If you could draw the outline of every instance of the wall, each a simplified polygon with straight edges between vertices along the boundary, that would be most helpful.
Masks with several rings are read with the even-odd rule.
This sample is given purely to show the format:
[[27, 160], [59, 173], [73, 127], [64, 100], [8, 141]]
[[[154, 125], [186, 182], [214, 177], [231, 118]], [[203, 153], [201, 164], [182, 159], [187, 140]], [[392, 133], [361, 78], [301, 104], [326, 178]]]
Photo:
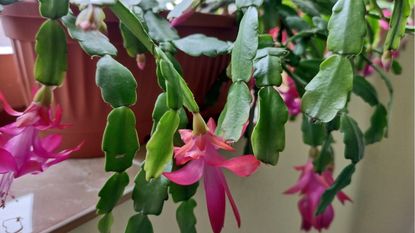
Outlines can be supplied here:
[[[330, 229], [325, 232], [338, 233], [408, 233], [414, 231], [414, 202], [413, 198], [414, 190], [414, 57], [413, 37], [399, 59], [404, 69], [404, 73], [400, 76], [390, 76], [395, 87], [395, 101], [391, 118], [389, 137], [380, 144], [367, 147], [365, 158], [358, 166], [358, 170], [353, 179], [353, 184], [344, 191], [353, 198], [353, 202], [342, 207], [336, 200], [335, 205], [336, 217]], [[279, 165], [275, 167], [263, 165], [259, 171], [248, 179], [242, 179], [231, 174], [227, 174], [231, 189], [242, 216], [242, 227], [238, 231], [229, 205], [227, 209], [224, 233], [269, 233], [273, 232], [286, 233], [300, 232], [300, 218], [297, 209], [297, 196], [283, 196], [282, 192], [294, 183], [299, 175], [291, 167], [302, 164], [306, 161], [308, 150], [301, 142], [300, 125], [298, 121], [287, 124], [287, 143], [286, 150], [281, 154]], [[168, 200], [162, 215], [157, 217], [151, 217], [156, 233], [178, 233], [175, 221], [175, 204]], [[201, 188], [196, 196], [198, 203], [196, 214], [198, 218], [197, 228], [199, 233], [206, 233], [211, 232], [205, 204], [203, 191]], [[372, 110], [364, 103], [356, 98], [352, 98], [354, 108], [350, 112], [358, 121], [361, 128], [366, 129], [368, 125], [368, 118]], [[113, 233], [121, 233], [129, 217], [133, 214], [131, 201], [120, 206], [114, 211], [116, 220]], [[336, 159], [337, 166], [336, 175], [347, 162], [342, 159], [343, 150], [341, 135], [337, 134]], [[74, 233], [96, 232], [96, 219], [72, 231]], [[387, 92], [377, 77], [372, 77], [373, 82], [383, 90], [378, 94], [386, 101]]]

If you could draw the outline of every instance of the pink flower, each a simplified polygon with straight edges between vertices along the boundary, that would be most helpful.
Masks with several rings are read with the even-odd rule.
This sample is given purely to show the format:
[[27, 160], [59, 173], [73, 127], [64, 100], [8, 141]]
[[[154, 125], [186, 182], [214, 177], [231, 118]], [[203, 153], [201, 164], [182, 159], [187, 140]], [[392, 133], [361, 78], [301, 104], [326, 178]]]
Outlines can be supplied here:
[[144, 70], [146, 63], [146, 58], [145, 54], [141, 53], [142, 54], [138, 54], [137, 53], [136, 58], [137, 65], [140, 70]]
[[224, 225], [225, 209], [225, 195], [228, 197], [239, 228], [240, 224], [240, 216], [237, 207], [231, 194], [224, 175], [221, 168], [226, 168], [238, 176], [245, 177], [251, 175], [258, 167], [260, 163], [253, 155], [246, 155], [235, 157], [227, 160], [217, 151], [221, 149], [229, 151], [235, 151], [232, 147], [225, 143], [223, 139], [214, 134], [216, 126], [214, 120], [210, 119], [207, 126], [199, 114], [195, 114], [194, 121], [198, 118], [203, 122], [202, 127], [194, 127], [194, 131], [188, 130], [178, 130], [185, 145], [179, 148], [175, 148], [175, 159], [177, 165], [185, 165], [180, 169], [173, 172], [165, 172], [163, 175], [173, 182], [182, 185], [190, 185], [198, 181], [203, 176], [206, 200], [210, 222], [214, 233], [220, 233]]
[[299, 114], [301, 111], [301, 100], [299, 94], [297, 90], [294, 82], [290, 77], [286, 76], [284, 79], [284, 84], [277, 88], [284, 101], [288, 109], [288, 111], [291, 116], [295, 116]]
[[[296, 170], [301, 171], [300, 177], [296, 184], [283, 193], [288, 194], [293, 194], [299, 192], [302, 197], [298, 203], [298, 207], [302, 217], [302, 224], [301, 229], [307, 231], [311, 230], [312, 227], [319, 231], [323, 229], [328, 229], [334, 217], [334, 210], [332, 205], [329, 205], [323, 213], [315, 217], [315, 212], [318, 206], [321, 197], [325, 190], [333, 184], [332, 168], [328, 168], [320, 175], [314, 171], [313, 164], [310, 159], [304, 166], [295, 167]], [[342, 204], [352, 200], [347, 195], [342, 192], [338, 192], [337, 197]]]
[[[387, 31], [389, 28], [389, 23], [386, 19], [382, 18], [379, 22], [381, 28], [385, 31]], [[388, 9], [384, 9], [382, 10], [384, 17], [390, 18], [392, 16], [392, 12]]]
[[[17, 116], [16, 122], [0, 127], [0, 200], [0, 206], [4, 207], [10, 187], [14, 179], [29, 173], [34, 174], [42, 172], [47, 168], [68, 158], [71, 152], [79, 150], [81, 144], [74, 148], [58, 152], [54, 152], [59, 146], [63, 136], [56, 134], [51, 134], [42, 137], [48, 129], [66, 127], [60, 124], [62, 114], [62, 110], [58, 107], [54, 113], [50, 107], [34, 101], [24, 112], [18, 112], [13, 110], [0, 92], [0, 101], [3, 105], [5, 111], [12, 116]], [[45, 91], [45, 89], [40, 89], [38, 93]]]
[[190, 7], [183, 12], [183, 14], [178, 17], [171, 20], [170, 23], [171, 26], [174, 27], [178, 26], [182, 24], [186, 21], [196, 12], [195, 7], [191, 5]]

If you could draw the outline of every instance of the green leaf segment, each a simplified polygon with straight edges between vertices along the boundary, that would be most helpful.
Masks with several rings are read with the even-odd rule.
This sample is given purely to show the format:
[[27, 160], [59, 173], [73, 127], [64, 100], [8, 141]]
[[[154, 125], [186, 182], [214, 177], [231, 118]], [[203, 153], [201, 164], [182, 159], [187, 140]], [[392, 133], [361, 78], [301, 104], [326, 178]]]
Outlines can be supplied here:
[[[323, 194], [318, 208], [316, 214], [321, 214], [332, 201], [338, 192], [350, 183], [351, 177], [355, 170], [355, 165], [363, 157], [365, 145], [365, 138], [356, 121], [353, 120], [345, 111], [349, 96], [352, 90], [363, 98], [364, 100], [373, 105], [377, 103], [376, 94], [368, 83], [363, 80], [354, 80], [354, 71], [353, 58], [361, 53], [363, 49], [364, 39], [366, 33], [365, 6], [364, 0], [339, 0], [333, 7], [331, 16], [328, 25], [329, 32], [327, 42], [328, 49], [334, 54], [323, 61], [320, 66], [320, 70], [314, 78], [309, 82], [305, 88], [305, 92], [302, 98], [302, 110], [307, 116], [311, 118], [311, 122], [324, 122], [327, 129], [323, 146], [321, 152], [315, 160], [316, 168], [318, 172], [324, 171], [324, 166], [328, 166], [332, 161], [333, 152], [331, 146], [332, 137], [329, 128], [333, 128], [333, 123], [338, 121], [338, 116], [340, 113], [340, 128], [344, 136], [343, 141], [345, 144], [345, 157], [351, 160], [351, 164], [343, 170], [332, 186]], [[310, 133], [319, 133], [313, 136], [312, 141], [308, 136], [303, 139], [314, 147], [322, 142], [319, 138], [320, 133], [313, 128], [303, 125], [303, 132], [310, 137]], [[371, 133], [369, 137], [376, 138], [378, 133]], [[354, 82], [360, 85], [357, 87], [353, 87]]]
[[[97, 63], [96, 80], [97, 86], [100, 87], [102, 96], [105, 102], [109, 104], [113, 109], [108, 116], [107, 123], [103, 136], [102, 147], [106, 158], [105, 167], [106, 171], [111, 171], [116, 172], [106, 183], [99, 193], [100, 199], [96, 207], [98, 214], [102, 214], [103, 216], [99, 223], [99, 228], [100, 232], [110, 232], [111, 227], [113, 220], [111, 213], [112, 210], [121, 197], [125, 188], [129, 182], [129, 178], [125, 170], [129, 168], [132, 164], [134, 156], [139, 148], [139, 144], [136, 129], [136, 121], [134, 112], [128, 107], [135, 104], [137, 99], [136, 89], [137, 85], [135, 78], [127, 68], [115, 60], [112, 56], [116, 55], [117, 51], [105, 35], [97, 31], [83, 31], [78, 29], [74, 24], [76, 18], [69, 14], [62, 19], [63, 24], [67, 27], [68, 33], [73, 39], [77, 40], [84, 51], [91, 56], [97, 56], [101, 57]], [[146, 46], [151, 49], [151, 40], [147, 40]], [[141, 30], [137, 27], [134, 32], [138, 34]], [[136, 16], [130, 15], [126, 19]], [[64, 39], [62, 42], [67, 43]]]
[[233, 84], [229, 90], [226, 107], [222, 112], [220, 117], [218, 130], [227, 141], [232, 142], [237, 142], [242, 135], [248, 121], [252, 100], [249, 88], [246, 84], [251, 78], [253, 70], [253, 63], [258, 47], [258, 14], [257, 3], [253, 0], [243, 2], [237, 1], [237, 6], [240, 6], [239, 9], [244, 11], [244, 14], [240, 23], [238, 35], [232, 49], [231, 60], [231, 76]]

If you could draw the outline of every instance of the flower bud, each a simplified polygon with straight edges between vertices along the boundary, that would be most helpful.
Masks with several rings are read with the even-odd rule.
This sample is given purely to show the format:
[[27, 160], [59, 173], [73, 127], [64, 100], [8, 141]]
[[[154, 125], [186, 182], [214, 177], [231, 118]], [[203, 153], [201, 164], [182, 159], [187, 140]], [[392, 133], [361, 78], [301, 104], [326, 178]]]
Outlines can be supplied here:
[[144, 53], [140, 54], [138, 54], [136, 55], [136, 59], [137, 65], [140, 70], [144, 70], [146, 62], [146, 57]]
[[381, 59], [382, 65], [385, 70], [388, 71], [390, 70], [392, 59], [391, 51], [388, 50], [384, 52]]
[[76, 22], [76, 26], [80, 28], [85, 31], [94, 30], [106, 31], [107, 29], [106, 25], [104, 21], [105, 17], [105, 15], [103, 11], [100, 7], [90, 4], [84, 9], [83, 9], [77, 17]]

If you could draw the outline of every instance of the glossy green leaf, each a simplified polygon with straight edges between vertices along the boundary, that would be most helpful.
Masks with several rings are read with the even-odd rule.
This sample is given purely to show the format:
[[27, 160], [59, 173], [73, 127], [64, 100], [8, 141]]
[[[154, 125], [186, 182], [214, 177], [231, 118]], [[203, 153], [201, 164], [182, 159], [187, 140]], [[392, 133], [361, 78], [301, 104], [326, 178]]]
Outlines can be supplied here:
[[99, 214], [105, 214], [111, 212], [114, 207], [115, 207], [117, 203], [121, 198], [124, 192], [125, 187], [127, 186], [129, 182], [129, 178], [127, 173], [123, 172], [121, 173], [116, 173], [110, 178], [108, 180], [104, 185], [98, 194], [100, 198], [98, 202], [96, 207], [98, 215]]
[[262, 5], [264, 0], [236, 0], [235, 2], [238, 9], [252, 6], [260, 7]]
[[309, 0], [292, 0], [302, 11], [312, 16], [319, 16], [320, 14], [319, 10], [316, 7], [314, 2]]
[[337, 115], [334, 119], [327, 123], [326, 122], [326, 126], [327, 132], [329, 132], [336, 131], [340, 129], [341, 118], [340, 115]]
[[40, 12], [42, 16], [47, 18], [54, 19], [58, 19], [63, 16], [67, 15], [69, 6], [69, 0], [39, 0], [40, 6]]
[[[296, 15], [294, 16], [289, 16], [285, 18], [285, 21], [288, 27], [292, 30], [300, 31], [304, 30], [311, 29], [311, 27], [309, 23], [308, 23], [302, 18]], [[317, 18], [316, 16], [315, 18]]]
[[67, 56], [66, 37], [64, 31], [57, 21], [53, 20], [48, 20], [43, 23], [38, 32], [36, 36], [36, 41], [35, 50], [37, 54], [35, 65], [35, 77], [37, 81], [45, 85], [52, 86], [59, 86], [62, 84], [67, 68]]
[[283, 100], [277, 91], [271, 86], [261, 88], [258, 94], [259, 102], [259, 117], [257, 123], [254, 128], [251, 137], [251, 141], [254, 154], [259, 160], [265, 163], [274, 165], [278, 163], [279, 152], [283, 151], [285, 144], [285, 130], [284, 126], [288, 119], [288, 110]]
[[384, 45], [384, 50], [395, 50], [399, 48], [401, 38], [405, 35], [405, 25], [406, 27], [408, 17], [411, 15], [411, 9], [413, 5], [413, 0], [395, 0], [393, 9], [392, 16], [389, 23], [390, 27], [385, 40]]
[[366, 32], [365, 5], [363, 0], [338, 0], [333, 8], [333, 12], [328, 24], [329, 34], [327, 40], [328, 49], [333, 52], [341, 54], [352, 55], [356, 55], [360, 53], [363, 47], [365, 41], [364, 39]]
[[275, 43], [271, 35], [269, 34], [260, 34], [258, 37], [258, 49], [260, 49], [268, 47], [274, 47], [275, 45]]
[[221, 125], [222, 136], [226, 140], [235, 142], [239, 140], [242, 135], [244, 126], [247, 122], [249, 117], [250, 106], [252, 99], [249, 89], [244, 82], [237, 82], [233, 83], [229, 90], [227, 100], [227, 109], [224, 113], [223, 121]]
[[232, 79], [234, 81], [243, 81], [248, 82], [251, 76], [253, 65], [253, 60], [256, 54], [258, 46], [258, 10], [254, 7], [249, 7], [246, 11], [240, 23], [239, 28], [238, 35], [234, 44], [232, 51], [231, 59]]
[[179, 76], [172, 63], [166, 61], [162, 59], [159, 62], [160, 69], [162, 75], [166, 81], [165, 86], [166, 84], [166, 91], [167, 95], [166, 98], [167, 106], [172, 109], [176, 110], [181, 108], [183, 104], [182, 89], [181, 90], [180, 79], [181, 77]]
[[202, 34], [192, 34], [192, 35], [176, 40], [171, 41], [178, 49], [191, 56], [196, 56], [194, 57], [205, 55], [203, 56], [215, 57], [219, 55], [229, 53], [232, 43], [219, 40], [214, 37], [209, 37]]
[[363, 77], [359, 76], [355, 76], [353, 80], [353, 93], [359, 96], [366, 102], [372, 106], [375, 106], [379, 103], [377, 91], [376, 90], [371, 83], [367, 81], [368, 80]]
[[402, 72], [402, 67], [398, 61], [396, 60], [392, 60], [391, 69], [393, 73], [393, 74], [398, 75], [400, 75]]
[[111, 233], [111, 227], [114, 221], [114, 220], [113, 216], [111, 212], [108, 213], [103, 215], [99, 221], [98, 224], [98, 229], [100, 233]]
[[325, 140], [320, 152], [317, 157], [313, 160], [314, 170], [318, 173], [322, 174], [321, 173], [326, 170], [327, 166], [333, 163], [334, 161], [334, 151], [332, 145], [333, 140], [331, 136], [332, 135], [328, 136], [326, 140]]
[[315, 214], [318, 215], [324, 212], [325, 210], [331, 203], [334, 199], [337, 193], [341, 191], [342, 189], [350, 184], [352, 176], [355, 171], [355, 164], [350, 164], [342, 170], [342, 171], [336, 179], [332, 186], [326, 190], [323, 194], [321, 199], [320, 200], [317, 210]]
[[324, 122], [328, 122], [332, 120], [341, 109], [343, 109], [347, 102], [348, 94], [352, 89], [353, 83], [353, 70], [350, 62], [347, 58], [337, 55], [332, 55], [320, 64], [320, 71], [305, 88], [306, 91], [302, 99], [302, 108], [303, 112], [312, 118]]
[[122, 1], [116, 1], [116, 3], [112, 5], [109, 6], [110, 9], [131, 32], [133, 34], [134, 34], [147, 49], [149, 52], [153, 54], [155, 45], [154, 43], [147, 32], [145, 27], [138, 17], [126, 6], [124, 4]]
[[197, 189], [199, 186], [199, 182], [197, 182], [191, 185], [184, 186], [176, 184], [172, 182], [171, 182], [169, 186], [169, 191], [172, 197], [172, 198], [175, 203], [179, 202], [186, 201], [193, 197], [197, 191]]
[[108, 116], [107, 123], [103, 136], [102, 149], [105, 153], [106, 162], [105, 163], [105, 170], [108, 171], [122, 172], [131, 166], [136, 153], [139, 148], [139, 144], [136, 129], [136, 120], [133, 111], [127, 107], [119, 107], [112, 110]]
[[170, 26], [169, 22], [165, 19], [158, 15], [157, 15], [151, 11], [146, 11], [144, 17], [149, 29], [148, 33], [153, 40], [161, 42], [162, 41], [170, 41], [174, 40], [179, 39], [179, 36], [174, 28]]
[[134, 105], [136, 101], [137, 97], [136, 91], [137, 87], [137, 83], [134, 77], [130, 71], [124, 66], [115, 60], [111, 56], [107, 55], [99, 60], [97, 64], [96, 79], [96, 83], [101, 89], [102, 98], [106, 103], [110, 104], [113, 108], [121, 106], [127, 106]]
[[146, 162], [144, 168], [146, 172], [146, 180], [159, 177], [163, 171], [166, 165], [171, 161], [173, 154], [173, 137], [179, 125], [180, 119], [178, 112], [173, 110], [168, 110], [162, 117], [157, 125], [156, 129], [148, 142], [146, 146], [147, 151], [146, 158]]
[[340, 131], [344, 134], [343, 139], [345, 146], [345, 153], [344, 151], [345, 158], [350, 159], [354, 163], [356, 163], [362, 159], [364, 155], [365, 143], [363, 134], [358, 125], [356, 121], [349, 116], [344, 113], [341, 117]]
[[368, 144], [372, 144], [381, 141], [384, 136], [386, 135], [388, 127], [388, 116], [386, 108], [381, 104], [377, 105], [373, 114], [370, 120], [371, 124], [370, 123], [370, 128], [366, 131], [364, 136], [365, 138], [365, 143]]
[[160, 88], [165, 92], [166, 90], [166, 81], [161, 71], [160, 62], [163, 59], [156, 59], [156, 69], [157, 83]]
[[153, 123], [152, 130], [152, 134], [153, 134], [156, 128], [159, 121], [166, 111], [170, 110], [169, 109], [167, 105], [167, 102], [166, 93], [164, 92], [157, 97], [154, 108], [152, 114], [152, 119]]
[[[177, 77], [179, 80], [182, 91], [183, 101], [183, 105], [191, 112], [195, 112], [195, 113], [199, 112], [199, 108], [196, 102], [192, 92], [188, 86], [186, 82], [181, 75], [178, 70], [180, 67], [175, 68], [177, 69], [172, 69], [172, 76]], [[156, 47], [156, 53], [158, 57], [160, 57], [159, 61], [162, 60], [166, 61], [173, 64], [173, 66], [175, 65], [174, 59], [172, 63], [172, 58], [160, 49], [160, 48]], [[161, 72], [159, 68], [157, 76], [162, 73]]]
[[215, 133], [217, 135], [223, 135], [222, 124], [223, 126], [223, 121], [227, 113], [227, 104], [225, 104], [220, 115], [219, 116], [217, 123], [217, 127]]
[[[167, 18], [170, 20], [174, 18], [176, 18], [184, 14], [188, 8], [189, 9], [192, 6], [193, 0], [183, 0], [178, 4], [168, 13]], [[199, 1], [194, 1], [197, 2]]]
[[[164, 201], [168, 199], [168, 190], [169, 180], [163, 176], [147, 181], [146, 178], [146, 173], [143, 168], [139, 173], [135, 179], [135, 184], [134, 189], [132, 194], [132, 198], [134, 202], [134, 207], [135, 211], [147, 215], [159, 215], [162, 211]], [[167, 170], [171, 170], [171, 166], [167, 166], [170, 168]]]
[[311, 81], [314, 76], [316, 76], [319, 71], [319, 67], [322, 62], [322, 60], [320, 59], [302, 59], [299, 63], [295, 70], [295, 74], [300, 77], [304, 80], [308, 82]]
[[151, 223], [148, 217], [147, 216], [140, 213], [131, 217], [128, 222], [125, 232], [126, 233], [153, 233], [153, 228]]
[[117, 55], [117, 49], [110, 43], [108, 38], [103, 34], [97, 30], [89, 31], [83, 31], [82, 29], [78, 29], [75, 24], [76, 19], [73, 15], [69, 14], [61, 18], [62, 23], [65, 25], [71, 38], [78, 41], [81, 47], [88, 55], [92, 56], [96, 56], [113, 55], [113, 56]]
[[176, 219], [179, 226], [180, 232], [181, 233], [196, 233], [196, 225], [197, 221], [196, 217], [194, 213], [194, 209], [197, 205], [195, 200], [191, 199], [190, 200], [182, 202], [178, 208], [177, 207], [176, 215]]
[[314, 123], [310, 121], [307, 117], [303, 115], [303, 118], [301, 127], [303, 138], [303, 142], [308, 145], [315, 147], [322, 145], [324, 142], [326, 137], [326, 133], [324, 125], [321, 123]]
[[255, 84], [259, 87], [270, 86], [279, 86], [282, 81], [282, 72], [281, 57], [285, 56], [287, 52], [286, 50], [278, 48], [264, 48], [258, 50], [256, 57], [254, 61], [254, 75], [256, 82]]
[[147, 50], [143, 44], [139, 41], [123, 23], [120, 23], [120, 30], [123, 40], [123, 45], [127, 52], [129, 56], [135, 58], [137, 54], [140, 54], [146, 52]]
[[195, 113], [199, 112], [199, 108], [195, 100], [194, 96], [192, 92], [188, 86], [185, 80], [181, 77], [180, 78], [180, 85], [182, 89], [183, 93], [182, 92], [183, 98], [183, 104], [190, 112], [194, 112]]

